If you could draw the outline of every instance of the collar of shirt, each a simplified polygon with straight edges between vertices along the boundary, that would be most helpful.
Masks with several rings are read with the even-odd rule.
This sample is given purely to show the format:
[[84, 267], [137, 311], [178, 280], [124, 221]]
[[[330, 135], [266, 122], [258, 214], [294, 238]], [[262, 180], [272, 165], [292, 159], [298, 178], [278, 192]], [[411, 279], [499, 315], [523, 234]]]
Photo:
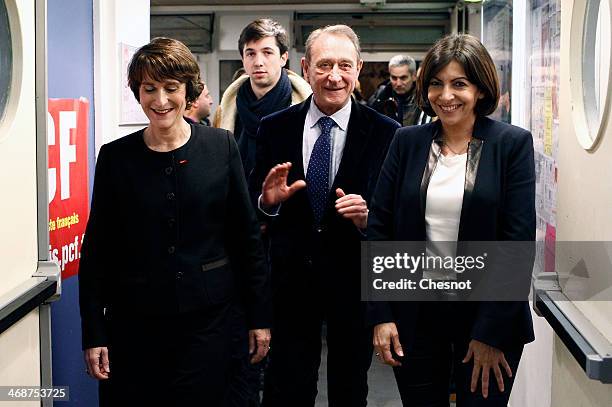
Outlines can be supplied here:
[[[345, 106], [330, 116], [336, 124], [331, 130], [331, 162], [329, 184], [331, 186], [338, 171], [344, 148], [346, 141], [348, 125], [351, 111], [351, 101], [349, 100]], [[304, 124], [302, 147], [302, 154], [304, 173], [306, 176], [312, 151], [315, 143], [320, 134], [320, 129], [317, 123], [319, 118], [326, 115], [320, 111], [313, 101], [311, 101]]]
[[[343, 131], [347, 130], [351, 112], [351, 100], [349, 99], [347, 103], [339, 110], [330, 116], [334, 121], [337, 126]], [[320, 111], [315, 102], [314, 103], [314, 97], [311, 101], [307, 114], [305, 123], [308, 128], [312, 128], [317, 125], [318, 120], [322, 117], [327, 115]]]

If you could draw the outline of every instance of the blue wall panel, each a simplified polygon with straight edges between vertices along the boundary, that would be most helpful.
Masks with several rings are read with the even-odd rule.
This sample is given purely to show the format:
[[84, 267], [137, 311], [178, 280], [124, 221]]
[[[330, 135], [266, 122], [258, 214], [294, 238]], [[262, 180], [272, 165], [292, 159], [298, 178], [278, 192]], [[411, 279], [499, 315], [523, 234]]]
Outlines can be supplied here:
[[[48, 18], [47, 22], [48, 38], [48, 89], [50, 98], [86, 98], [90, 101], [89, 124], [89, 157], [90, 191], [93, 178], [94, 160], [94, 129], [93, 96], [94, 85], [93, 76], [93, 2], [89, 0], [48, 0]], [[77, 406], [90, 407], [97, 406], [97, 382], [86, 375], [81, 346], [80, 321], [78, 306], [78, 282], [76, 276], [63, 281], [63, 291], [61, 300], [52, 305], [53, 379], [54, 385], [65, 385], [70, 387], [70, 402], [55, 402], [59, 406]]]

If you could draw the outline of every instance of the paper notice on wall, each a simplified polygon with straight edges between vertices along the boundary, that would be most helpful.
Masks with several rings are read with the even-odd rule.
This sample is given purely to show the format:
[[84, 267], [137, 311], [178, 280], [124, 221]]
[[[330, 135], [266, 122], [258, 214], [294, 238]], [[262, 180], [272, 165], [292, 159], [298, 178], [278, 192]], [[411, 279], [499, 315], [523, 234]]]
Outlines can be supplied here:
[[552, 89], [550, 86], [547, 86], [544, 91], [544, 153], [549, 156], [553, 156], [553, 112]]
[[555, 160], [549, 156], [536, 151], [534, 156], [535, 160], [536, 180], [536, 212], [547, 224], [556, 225], [556, 211], [557, 189], [557, 169]]
[[131, 89], [128, 85], [128, 79], [127, 75], [129, 63], [136, 52], [138, 48], [136, 47], [121, 43], [120, 46], [120, 70], [121, 86], [120, 93], [121, 97], [120, 104], [120, 118], [119, 125], [125, 125], [146, 124], [149, 122], [140, 105], [136, 99]]

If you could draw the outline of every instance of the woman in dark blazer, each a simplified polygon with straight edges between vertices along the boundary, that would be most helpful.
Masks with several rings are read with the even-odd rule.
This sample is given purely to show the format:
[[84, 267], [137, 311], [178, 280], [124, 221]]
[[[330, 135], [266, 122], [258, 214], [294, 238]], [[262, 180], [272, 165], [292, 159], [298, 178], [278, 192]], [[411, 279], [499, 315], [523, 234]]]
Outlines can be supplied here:
[[260, 361], [267, 353], [270, 336], [269, 284], [256, 216], [250, 202], [239, 155], [233, 136], [227, 131], [187, 123], [183, 118], [185, 110], [199, 95], [203, 88], [197, 63], [188, 48], [178, 40], [156, 38], [136, 52], [129, 65], [128, 84], [149, 120], [146, 128], [102, 146], [97, 161], [91, 212], [82, 251], [79, 274], [83, 345], [88, 375], [100, 381], [100, 405], [191, 405], [222, 406], [228, 386], [231, 338], [229, 313], [234, 299], [241, 298], [247, 311], [252, 362]]
[[[397, 131], [382, 169], [369, 214], [368, 240], [421, 241], [433, 242], [448, 241], [533, 241], [535, 237], [535, 178], [532, 137], [528, 131], [484, 117], [495, 110], [499, 96], [499, 85], [494, 63], [483, 45], [474, 37], [467, 35], [450, 35], [438, 41], [425, 56], [417, 83], [418, 100], [424, 111], [439, 120], [422, 126], [405, 127]], [[374, 327], [374, 344], [378, 355], [386, 364], [392, 364], [404, 406], [448, 406], [450, 374], [454, 372], [458, 406], [506, 406], [524, 344], [535, 340], [527, 301], [485, 302], [414, 302], [373, 302], [369, 304], [369, 318]], [[435, 275], [433, 279], [446, 279]]]

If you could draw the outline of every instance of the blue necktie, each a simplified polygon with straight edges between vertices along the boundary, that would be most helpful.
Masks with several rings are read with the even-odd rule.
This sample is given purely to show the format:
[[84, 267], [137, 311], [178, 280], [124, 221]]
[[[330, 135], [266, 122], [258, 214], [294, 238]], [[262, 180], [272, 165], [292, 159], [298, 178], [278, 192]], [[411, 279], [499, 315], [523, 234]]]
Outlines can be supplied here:
[[313, 212], [315, 223], [319, 225], [325, 212], [329, 190], [329, 176], [331, 157], [331, 139], [330, 132], [335, 123], [329, 116], [323, 116], [317, 122], [321, 130], [321, 134], [317, 139], [314, 145], [309, 161], [306, 179], [307, 189]]

